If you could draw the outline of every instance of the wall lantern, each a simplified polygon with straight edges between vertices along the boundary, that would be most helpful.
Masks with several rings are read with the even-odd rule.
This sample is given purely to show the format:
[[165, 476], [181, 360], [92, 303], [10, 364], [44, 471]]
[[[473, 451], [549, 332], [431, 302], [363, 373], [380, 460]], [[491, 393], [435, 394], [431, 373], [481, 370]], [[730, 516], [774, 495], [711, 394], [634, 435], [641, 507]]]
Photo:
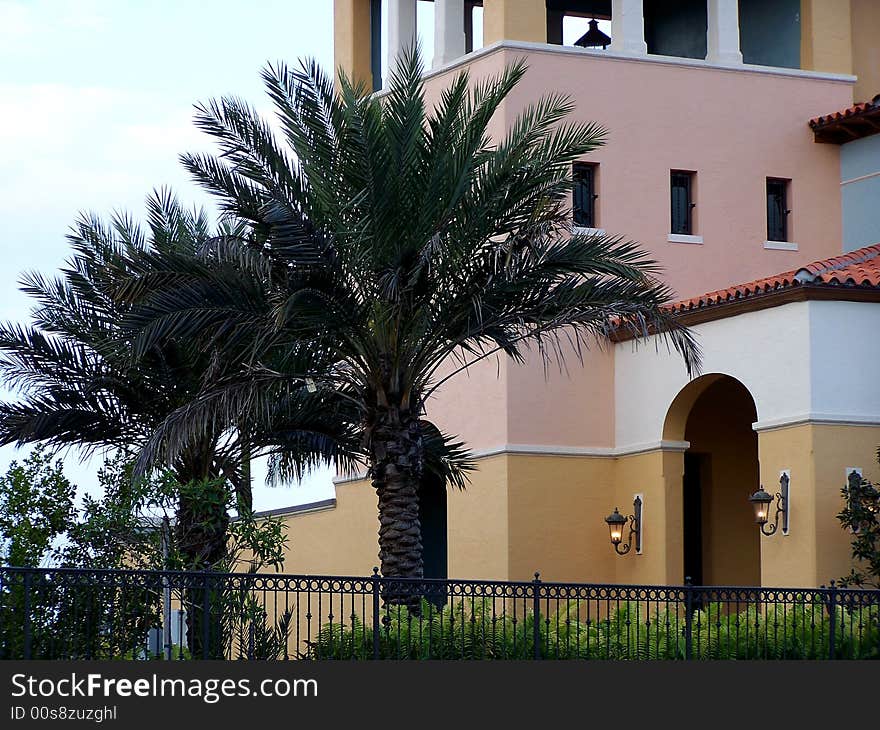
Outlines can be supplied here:
[[[851, 518], [860, 517], [865, 518], [865, 526], [869, 526], [872, 516], [880, 512], [880, 492], [873, 483], [864, 479], [860, 469], [852, 469], [847, 472], [847, 486], [846, 491], [849, 509], [851, 513]], [[857, 523], [852, 529], [852, 533], [858, 533], [863, 525]]]
[[[637, 495], [634, 500], [633, 505], [634, 511], [632, 515], [626, 516], [620, 514], [616, 506], [614, 512], [605, 518], [610, 534], [610, 539], [615, 551], [619, 555], [626, 555], [630, 550], [634, 539], [637, 554], [641, 552], [641, 531], [642, 509], [642, 498]], [[623, 532], [627, 523], [631, 523], [626, 544], [623, 544]]]
[[856, 498], [860, 501], [863, 508], [872, 513], [877, 513], [880, 509], [880, 493], [874, 484], [863, 478], [861, 470], [853, 469], [847, 475], [848, 484], [847, 489], [851, 499]]
[[755, 521], [763, 535], [768, 536], [774, 535], [779, 526], [780, 516], [782, 516], [782, 528], [783, 534], [788, 534], [789, 528], [789, 485], [790, 479], [788, 473], [783, 473], [780, 478], [780, 491], [776, 493], [776, 512], [773, 524], [769, 524], [769, 517], [770, 507], [775, 497], [763, 490], [763, 486], [750, 496], [749, 500], [752, 504], [755, 514]]

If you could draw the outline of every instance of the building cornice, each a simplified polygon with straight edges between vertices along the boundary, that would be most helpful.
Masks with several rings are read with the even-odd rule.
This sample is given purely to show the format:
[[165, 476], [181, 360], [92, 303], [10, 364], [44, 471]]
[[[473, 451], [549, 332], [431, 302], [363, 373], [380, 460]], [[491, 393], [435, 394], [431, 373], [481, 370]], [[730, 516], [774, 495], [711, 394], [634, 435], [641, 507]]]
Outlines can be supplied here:
[[856, 75], [843, 74], [746, 64], [718, 64], [703, 60], [650, 54], [644, 55], [633, 55], [601, 50], [542, 43], [508, 40], [502, 40], [467, 54], [449, 63], [426, 72], [424, 78], [430, 78], [458, 69], [486, 56], [505, 50], [557, 55], [562, 55], [608, 59], [630, 63], [645, 63], [675, 67], [684, 67], [733, 73], [741, 73], [800, 78], [841, 83], [852, 85], [856, 82]]
[[[531, 444], [505, 444], [472, 452], [472, 458], [476, 460], [502, 456], [541, 456], [587, 458], [614, 458], [658, 451], [683, 452], [691, 445], [688, 441], [662, 440], [658, 441], [632, 444], [618, 447], [581, 447], [561, 445]], [[366, 472], [357, 474], [334, 478], [333, 483], [338, 485], [366, 480]]]
[[530, 444], [508, 444], [488, 449], [480, 450], [473, 453], [474, 458], [485, 458], [500, 455], [559, 456], [570, 457], [613, 458], [661, 450], [666, 451], [683, 451], [689, 448], [689, 442], [685, 441], [662, 440], [615, 447], [581, 447], [558, 445]]
[[333, 509], [336, 507], [336, 498], [329, 499], [278, 508], [256, 512], [253, 515], [254, 518], [267, 518], [292, 516]]
[[880, 421], [877, 417], [858, 414], [852, 414], [817, 412], [811, 412], [755, 422], [752, 427], [755, 432], [769, 431], [806, 425], [823, 425], [869, 427], [880, 427]]
[[[838, 301], [880, 303], [880, 289], [860, 288], [830, 285], [812, 285], [806, 284], [740, 298], [729, 301], [675, 313], [675, 318], [686, 326], [691, 326], [784, 305], [795, 302], [812, 301]], [[631, 331], [620, 329], [612, 332], [609, 338], [614, 342], [625, 342], [638, 338]]]

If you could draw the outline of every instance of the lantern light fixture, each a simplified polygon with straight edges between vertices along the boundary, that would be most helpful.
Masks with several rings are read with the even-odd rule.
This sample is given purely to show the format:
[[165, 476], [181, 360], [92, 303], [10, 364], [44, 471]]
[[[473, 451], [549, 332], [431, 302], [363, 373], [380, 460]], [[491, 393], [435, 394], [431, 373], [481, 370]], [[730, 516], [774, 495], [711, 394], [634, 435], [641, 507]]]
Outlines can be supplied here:
[[[782, 521], [782, 531], [786, 536], [789, 531], [789, 494], [790, 478], [787, 472], [783, 472], [780, 477], [780, 491], [773, 495], [764, 490], [762, 486], [748, 498], [754, 510], [755, 521], [763, 535], [770, 536], [776, 533], [780, 525], [780, 517]], [[769, 514], [775, 497], [776, 503], [776, 511], [773, 524], [769, 524]]]
[[[642, 500], [641, 495], [636, 495], [633, 504], [633, 514], [626, 516], [622, 515], [616, 506], [612, 514], [605, 518], [609, 531], [610, 540], [615, 551], [619, 555], [625, 555], [630, 552], [634, 540], [637, 553], [641, 553], [642, 546], [641, 542]], [[629, 522], [629, 531], [625, 545], [623, 541], [624, 529]]]

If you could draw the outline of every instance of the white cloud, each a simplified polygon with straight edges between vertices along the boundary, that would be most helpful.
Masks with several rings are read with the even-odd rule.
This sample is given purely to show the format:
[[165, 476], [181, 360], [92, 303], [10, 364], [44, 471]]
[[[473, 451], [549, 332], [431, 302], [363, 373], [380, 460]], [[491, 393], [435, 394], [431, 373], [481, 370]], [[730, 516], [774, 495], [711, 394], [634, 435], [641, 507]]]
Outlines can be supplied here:
[[51, 200], [51, 208], [69, 214], [71, 206], [107, 210], [121, 206], [138, 208], [150, 186], [167, 183], [188, 186], [193, 197], [197, 193], [176, 159], [183, 150], [206, 147], [206, 138], [192, 125], [190, 107], [165, 104], [155, 94], [97, 87], [73, 87], [49, 84], [27, 85], [1, 84], [0, 89], [0, 207], [15, 212], [46, 211], [46, 199]]
[[107, 3], [100, 0], [0, 0], [0, 47], [6, 52], [32, 47], [37, 40], [58, 32], [66, 33], [86, 31], [92, 33], [100, 32], [108, 29], [107, 14]]
[[[0, 0], [0, 256], [0, 320], [20, 320], [26, 316], [31, 302], [17, 291], [17, 280], [22, 270], [35, 269], [52, 274], [70, 253], [64, 235], [80, 209], [106, 214], [121, 207], [141, 216], [144, 196], [155, 186], [172, 185], [187, 204], [207, 204], [210, 198], [193, 184], [177, 160], [181, 151], [215, 149], [211, 140], [192, 125], [192, 102], [219, 93], [239, 93], [269, 114], [257, 73], [264, 60], [314, 54], [332, 64], [332, 2], [263, 0], [254, 7], [231, 0], [214, 0], [207, 15], [203, 3], [169, 0]], [[256, 487], [258, 509], [332, 496], [328, 472], [319, 472], [301, 489]], [[73, 455], [66, 461], [75, 480], [86, 487], [94, 481], [95, 461], [83, 467]], [[0, 448], [0, 466], [12, 457], [12, 448]], [[255, 483], [262, 481], [263, 467], [255, 467]], [[235, 44], [224, 43], [225, 34], [236, 35]], [[267, 26], [265, 18], [283, 19]]]

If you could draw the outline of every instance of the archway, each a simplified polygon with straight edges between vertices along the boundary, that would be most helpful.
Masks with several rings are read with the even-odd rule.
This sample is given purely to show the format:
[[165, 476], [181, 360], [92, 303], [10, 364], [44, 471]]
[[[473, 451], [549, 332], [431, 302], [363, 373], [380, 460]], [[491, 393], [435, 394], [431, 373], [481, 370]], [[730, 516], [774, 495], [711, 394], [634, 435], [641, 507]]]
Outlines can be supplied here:
[[720, 374], [710, 374], [694, 380], [680, 392], [668, 410], [663, 438], [688, 441], [690, 445], [684, 455], [684, 474], [682, 488], [684, 575], [690, 577], [695, 584], [714, 585], [760, 585], [760, 535], [747, 498], [759, 485], [758, 440], [752, 426], [757, 419], [756, 406], [747, 388], [735, 378]]

